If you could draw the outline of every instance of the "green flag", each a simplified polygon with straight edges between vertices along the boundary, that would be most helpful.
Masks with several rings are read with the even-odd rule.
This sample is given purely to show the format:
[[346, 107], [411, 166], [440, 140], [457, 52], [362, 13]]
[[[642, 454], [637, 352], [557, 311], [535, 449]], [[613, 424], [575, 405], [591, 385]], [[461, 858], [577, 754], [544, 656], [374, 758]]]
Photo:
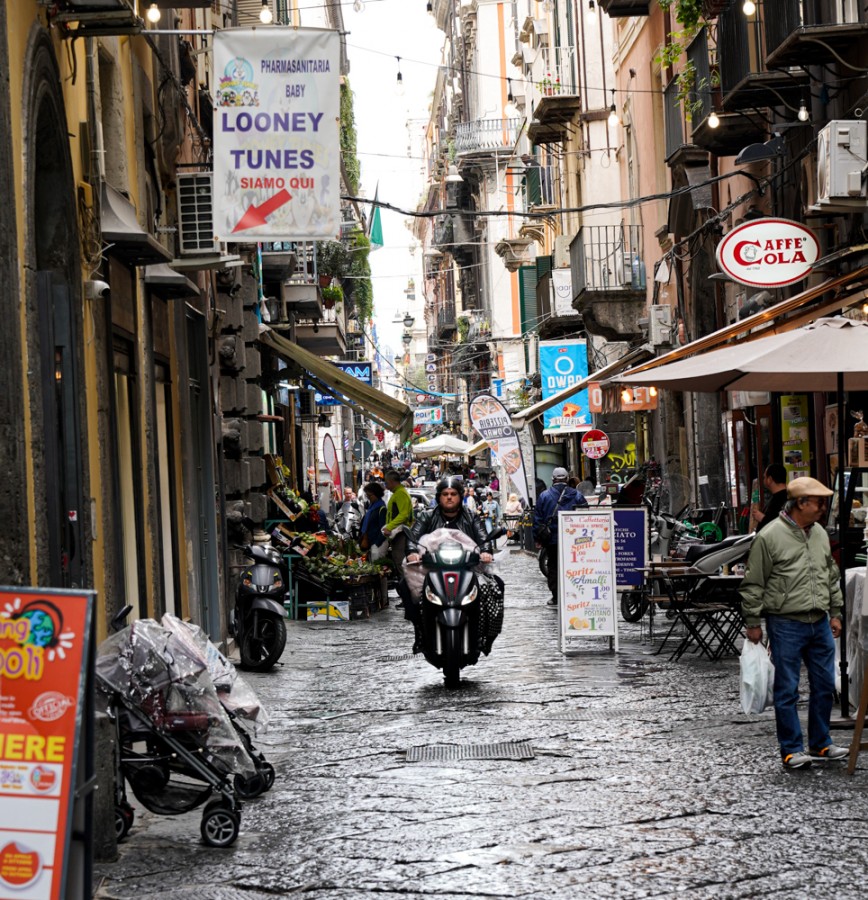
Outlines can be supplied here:
[[383, 237], [380, 213], [380, 207], [376, 205], [378, 194], [378, 183], [375, 192], [374, 203], [370, 223], [369, 238], [372, 252], [380, 248], [384, 245]]

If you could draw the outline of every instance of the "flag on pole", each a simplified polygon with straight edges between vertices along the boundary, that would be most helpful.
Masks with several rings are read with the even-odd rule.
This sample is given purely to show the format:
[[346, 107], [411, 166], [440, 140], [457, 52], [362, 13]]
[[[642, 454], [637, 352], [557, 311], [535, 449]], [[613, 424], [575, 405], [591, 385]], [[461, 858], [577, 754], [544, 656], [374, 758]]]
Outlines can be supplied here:
[[370, 222], [369, 238], [371, 252], [381, 248], [384, 244], [381, 220], [380, 215], [380, 207], [376, 205], [378, 197], [378, 183], [377, 183]]

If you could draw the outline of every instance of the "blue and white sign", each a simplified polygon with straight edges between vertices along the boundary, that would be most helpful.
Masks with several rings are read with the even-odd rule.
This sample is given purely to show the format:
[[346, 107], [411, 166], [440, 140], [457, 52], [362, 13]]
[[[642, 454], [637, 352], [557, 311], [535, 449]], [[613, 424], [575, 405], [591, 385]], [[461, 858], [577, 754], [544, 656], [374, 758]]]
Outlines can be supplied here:
[[[370, 385], [372, 384], [372, 373], [373, 367], [371, 362], [360, 361], [358, 362], [332, 362], [333, 365], [355, 378], [364, 383]], [[317, 390], [316, 397], [316, 401], [317, 405], [329, 406], [337, 406], [342, 405], [342, 401], [328, 394], [322, 394]], [[315, 389], [313, 385], [307, 385], [311, 389]]]
[[213, 39], [215, 106], [213, 113], [213, 228], [217, 240], [242, 242], [330, 239], [340, 232], [340, 156], [339, 125], [340, 37], [337, 31], [275, 26], [268, 27], [216, 29]]
[[[588, 368], [586, 341], [582, 340], [540, 341], [539, 348], [539, 369], [541, 377], [542, 399], [546, 400], [566, 388], [587, 378]], [[589, 405], [588, 390], [586, 388], [544, 412], [544, 433], [557, 434], [580, 432], [588, 430], [593, 426]]]
[[618, 591], [638, 587], [643, 584], [644, 576], [641, 570], [648, 565], [648, 532], [647, 509], [642, 508], [613, 507], [614, 516], [616, 581]]
[[414, 412], [414, 425], [430, 425], [443, 423], [443, 407], [427, 407], [425, 408], [417, 408]]

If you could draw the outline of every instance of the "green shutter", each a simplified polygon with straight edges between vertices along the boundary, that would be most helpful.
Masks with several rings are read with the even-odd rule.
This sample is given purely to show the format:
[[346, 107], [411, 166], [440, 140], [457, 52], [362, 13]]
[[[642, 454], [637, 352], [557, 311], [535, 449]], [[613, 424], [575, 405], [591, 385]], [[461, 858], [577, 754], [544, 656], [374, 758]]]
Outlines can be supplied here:
[[536, 256], [536, 262], [537, 282], [547, 274], [551, 272], [553, 259], [551, 255], [546, 256]]
[[540, 205], [542, 200], [541, 189], [540, 168], [538, 162], [534, 161], [529, 164], [524, 173], [524, 182], [527, 208], [531, 208]]
[[519, 267], [520, 309], [521, 326], [522, 336], [533, 330], [537, 327], [538, 310], [537, 299], [537, 269], [535, 265]]

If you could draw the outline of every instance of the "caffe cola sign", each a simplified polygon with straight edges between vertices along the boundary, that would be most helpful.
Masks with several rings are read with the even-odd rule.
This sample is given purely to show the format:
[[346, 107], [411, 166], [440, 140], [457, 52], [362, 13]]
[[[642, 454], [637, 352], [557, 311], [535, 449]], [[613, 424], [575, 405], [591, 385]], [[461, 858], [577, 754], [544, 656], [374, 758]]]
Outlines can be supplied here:
[[809, 274], [819, 255], [819, 245], [814, 233], [801, 224], [790, 220], [775, 218], [764, 218], [748, 222], [735, 228], [726, 235], [718, 246], [716, 255], [719, 268], [735, 281], [745, 285], [766, 288], [779, 288], [801, 281]]

